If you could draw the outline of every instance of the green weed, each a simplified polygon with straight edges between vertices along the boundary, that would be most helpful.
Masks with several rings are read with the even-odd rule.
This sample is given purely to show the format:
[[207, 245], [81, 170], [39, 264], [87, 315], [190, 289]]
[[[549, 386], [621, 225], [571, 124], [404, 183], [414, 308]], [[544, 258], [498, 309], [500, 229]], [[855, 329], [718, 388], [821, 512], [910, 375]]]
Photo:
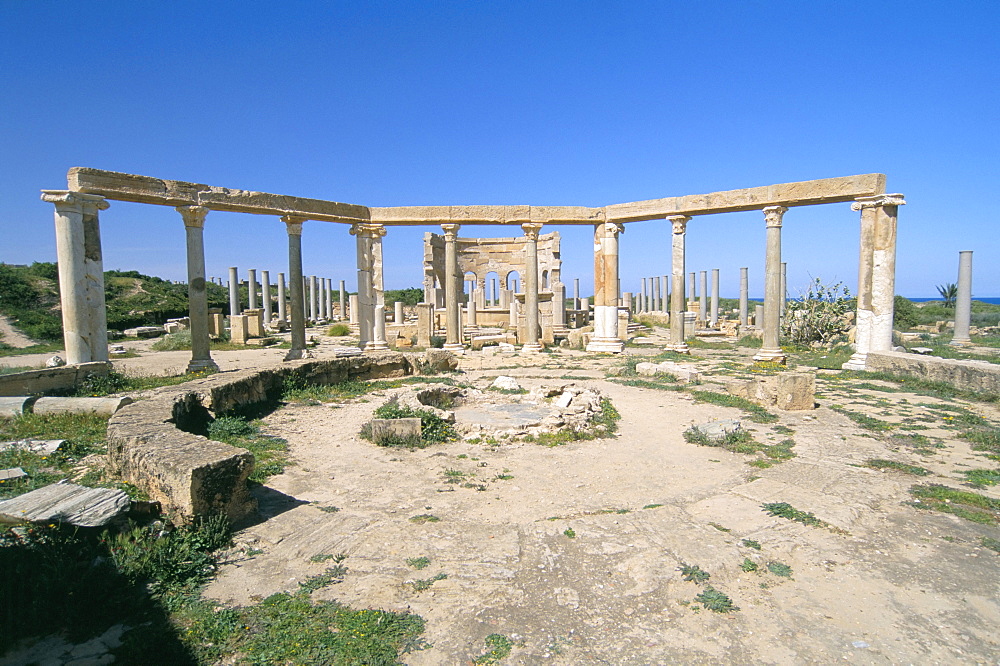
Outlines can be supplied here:
[[820, 527], [829, 527], [828, 523], [824, 522], [811, 513], [798, 510], [787, 503], [782, 502], [780, 503], [768, 503], [762, 505], [762, 509], [770, 515], [777, 517], [781, 517], [795, 522], [799, 522], [806, 525]]
[[512, 649], [513, 645], [509, 638], [501, 634], [490, 634], [484, 640], [486, 652], [482, 655], [473, 659], [472, 663], [478, 666], [486, 666], [498, 663], [509, 655]]
[[778, 420], [777, 416], [769, 412], [761, 406], [746, 399], [740, 397], [708, 391], [692, 391], [692, 395], [695, 397], [696, 401], [702, 402], [740, 409], [747, 413], [750, 420], [760, 423], [771, 423]]
[[934, 510], [949, 513], [979, 524], [993, 525], [1000, 524], [1000, 500], [995, 499], [971, 492], [958, 490], [937, 484], [930, 484], [922, 486], [913, 486], [909, 491], [917, 500], [908, 504], [917, 508]]
[[447, 579], [448, 577], [446, 573], [441, 572], [428, 579], [420, 579], [412, 581], [409, 584], [414, 591], [419, 592], [425, 591], [431, 587], [436, 581]]
[[791, 578], [792, 574], [792, 568], [788, 565], [778, 562], [768, 562], [767, 567], [768, 571], [778, 576], [783, 577]]
[[755, 572], [758, 570], [759, 566], [749, 558], [745, 558], [741, 565], [741, 570], [745, 572]]
[[208, 424], [207, 438], [249, 450], [254, 456], [255, 462], [254, 469], [249, 478], [257, 483], [264, 483], [271, 477], [282, 473], [289, 463], [287, 454], [288, 450], [287, 441], [282, 438], [261, 433], [259, 421], [249, 421], [239, 416], [221, 415]]
[[431, 514], [419, 514], [409, 518], [409, 521], [418, 524], [431, 523], [440, 521], [440, 518]]
[[971, 470], [962, 470], [961, 472], [966, 478], [970, 485], [978, 488], [1000, 484], [1000, 469], [975, 469]]
[[756, 550], [761, 550], [761, 545], [758, 541], [749, 539], [743, 539], [741, 542], [742, 545]]
[[409, 558], [406, 560], [406, 564], [414, 569], [421, 570], [427, 567], [432, 562], [429, 558], [425, 556], [420, 556], [422, 557]]
[[701, 584], [709, 580], [710, 574], [702, 569], [697, 565], [692, 565], [682, 564], [680, 571], [683, 579], [686, 581], [693, 582]]
[[882, 459], [869, 459], [865, 461], [865, 466], [873, 469], [898, 471], [904, 473], [919, 476], [926, 476], [932, 473], [928, 469], [895, 461]]
[[701, 603], [704, 608], [719, 613], [725, 613], [739, 611], [739, 607], [735, 606], [729, 596], [722, 592], [715, 589], [711, 586], [707, 586], [704, 590], [695, 597], [695, 601]]

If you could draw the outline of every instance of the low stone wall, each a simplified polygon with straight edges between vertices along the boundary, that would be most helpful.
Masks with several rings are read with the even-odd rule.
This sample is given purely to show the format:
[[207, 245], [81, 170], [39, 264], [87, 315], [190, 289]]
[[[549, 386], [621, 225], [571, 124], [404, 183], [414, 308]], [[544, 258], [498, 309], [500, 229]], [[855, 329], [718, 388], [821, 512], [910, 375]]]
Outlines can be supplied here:
[[90, 376], [102, 376], [107, 375], [111, 367], [109, 363], [103, 362], [93, 362], [14, 373], [0, 376], [0, 396], [20, 396], [44, 393], [55, 391], [73, 389]]
[[346, 380], [397, 377], [413, 374], [416, 365], [407, 357], [397, 352], [318, 361], [304, 360], [264, 370], [224, 372], [178, 386], [161, 388], [153, 397], [124, 407], [110, 419], [108, 427], [108, 457], [111, 470], [144, 491], [176, 522], [186, 522], [199, 515], [224, 514], [234, 523], [247, 518], [255, 512], [257, 504], [247, 488], [247, 479], [254, 468], [254, 457], [249, 451], [210, 440], [199, 434], [216, 415], [240, 407], [277, 399], [286, 378], [296, 377], [308, 384], [338, 383]]
[[900, 352], [870, 352], [867, 356], [865, 369], [869, 371], [879, 371], [902, 375], [913, 376], [932, 381], [944, 382], [964, 390], [988, 393], [1000, 394], [1000, 365], [982, 361], [958, 360]]

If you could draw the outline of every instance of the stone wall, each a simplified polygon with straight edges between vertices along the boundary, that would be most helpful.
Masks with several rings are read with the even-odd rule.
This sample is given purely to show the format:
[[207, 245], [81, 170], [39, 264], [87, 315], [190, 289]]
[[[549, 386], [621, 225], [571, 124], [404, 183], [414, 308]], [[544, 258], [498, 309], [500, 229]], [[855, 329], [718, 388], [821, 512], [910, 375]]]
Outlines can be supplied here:
[[346, 380], [396, 377], [414, 374], [415, 363], [400, 353], [383, 353], [356, 357], [317, 361], [307, 360], [270, 369], [220, 373], [179, 386], [161, 388], [150, 398], [124, 407], [110, 419], [108, 427], [108, 457], [111, 470], [161, 503], [164, 511], [174, 522], [186, 522], [199, 515], [224, 514], [233, 522], [245, 520], [256, 511], [256, 502], [248, 490], [247, 480], [254, 467], [254, 457], [249, 451], [210, 440], [200, 434], [214, 417], [236, 408], [278, 399], [286, 378], [297, 377], [309, 384], [339, 383]]
[[[487, 275], [494, 272], [498, 275], [498, 289], [509, 288], [507, 280], [511, 273], [517, 272], [523, 284], [527, 241], [525, 237], [509, 237], [505, 238], [457, 238], [458, 271], [463, 275], [475, 274], [479, 289], [490, 288]], [[539, 276], [546, 274], [549, 286], [544, 286], [540, 278], [539, 291], [551, 291], [552, 287], [561, 281], [560, 234], [556, 232], [538, 235], [537, 248]], [[445, 284], [444, 278], [445, 274], [444, 237], [430, 232], [424, 232], [424, 260], [425, 290]]]
[[90, 376], [102, 376], [107, 375], [110, 369], [110, 364], [106, 362], [91, 362], [72, 365], [0, 375], [0, 396], [21, 396], [73, 389]]
[[982, 361], [947, 359], [901, 352], [868, 352], [865, 369], [869, 371], [882, 372], [916, 377], [927, 380], [947, 383], [964, 390], [985, 393], [1000, 394], [1000, 365]]

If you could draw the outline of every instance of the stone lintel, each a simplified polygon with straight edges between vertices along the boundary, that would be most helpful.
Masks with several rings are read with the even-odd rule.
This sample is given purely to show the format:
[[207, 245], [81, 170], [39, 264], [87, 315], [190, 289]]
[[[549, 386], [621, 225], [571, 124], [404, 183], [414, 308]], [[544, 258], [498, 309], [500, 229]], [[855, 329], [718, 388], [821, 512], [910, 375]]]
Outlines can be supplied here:
[[604, 221], [603, 209], [574, 206], [483, 205], [470, 205], [466, 206], [415, 206], [393, 207], [370, 207], [371, 219], [389, 226], [412, 226], [452, 222], [464, 225], [520, 225], [525, 223], [590, 225]]
[[99, 195], [114, 200], [169, 206], [202, 206], [212, 210], [281, 216], [293, 215], [312, 220], [335, 222], [367, 221], [370, 216], [365, 206], [298, 197], [224, 188], [202, 184], [156, 178], [75, 166], [67, 173], [68, 189], [74, 192]]
[[675, 215], [700, 215], [763, 209], [769, 206], [784, 206], [788, 207], [843, 202], [852, 202], [859, 197], [884, 194], [886, 185], [886, 175], [876, 173], [780, 184], [697, 195], [690, 195], [610, 205], [605, 208], [608, 220], [623, 222], [659, 219]]

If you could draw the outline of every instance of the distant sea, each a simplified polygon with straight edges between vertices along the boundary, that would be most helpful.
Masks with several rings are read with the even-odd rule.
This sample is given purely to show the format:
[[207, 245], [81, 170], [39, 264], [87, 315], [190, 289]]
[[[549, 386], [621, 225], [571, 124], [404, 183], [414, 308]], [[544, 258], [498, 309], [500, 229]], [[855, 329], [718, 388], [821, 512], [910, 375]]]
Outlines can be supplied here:
[[[1000, 297], [983, 297], [973, 296], [972, 301], [979, 301], [990, 304], [1000, 304]], [[908, 298], [908, 300], [915, 302], [919, 302], [938, 301], [942, 300], [940, 296], [936, 297], [922, 298]]]

